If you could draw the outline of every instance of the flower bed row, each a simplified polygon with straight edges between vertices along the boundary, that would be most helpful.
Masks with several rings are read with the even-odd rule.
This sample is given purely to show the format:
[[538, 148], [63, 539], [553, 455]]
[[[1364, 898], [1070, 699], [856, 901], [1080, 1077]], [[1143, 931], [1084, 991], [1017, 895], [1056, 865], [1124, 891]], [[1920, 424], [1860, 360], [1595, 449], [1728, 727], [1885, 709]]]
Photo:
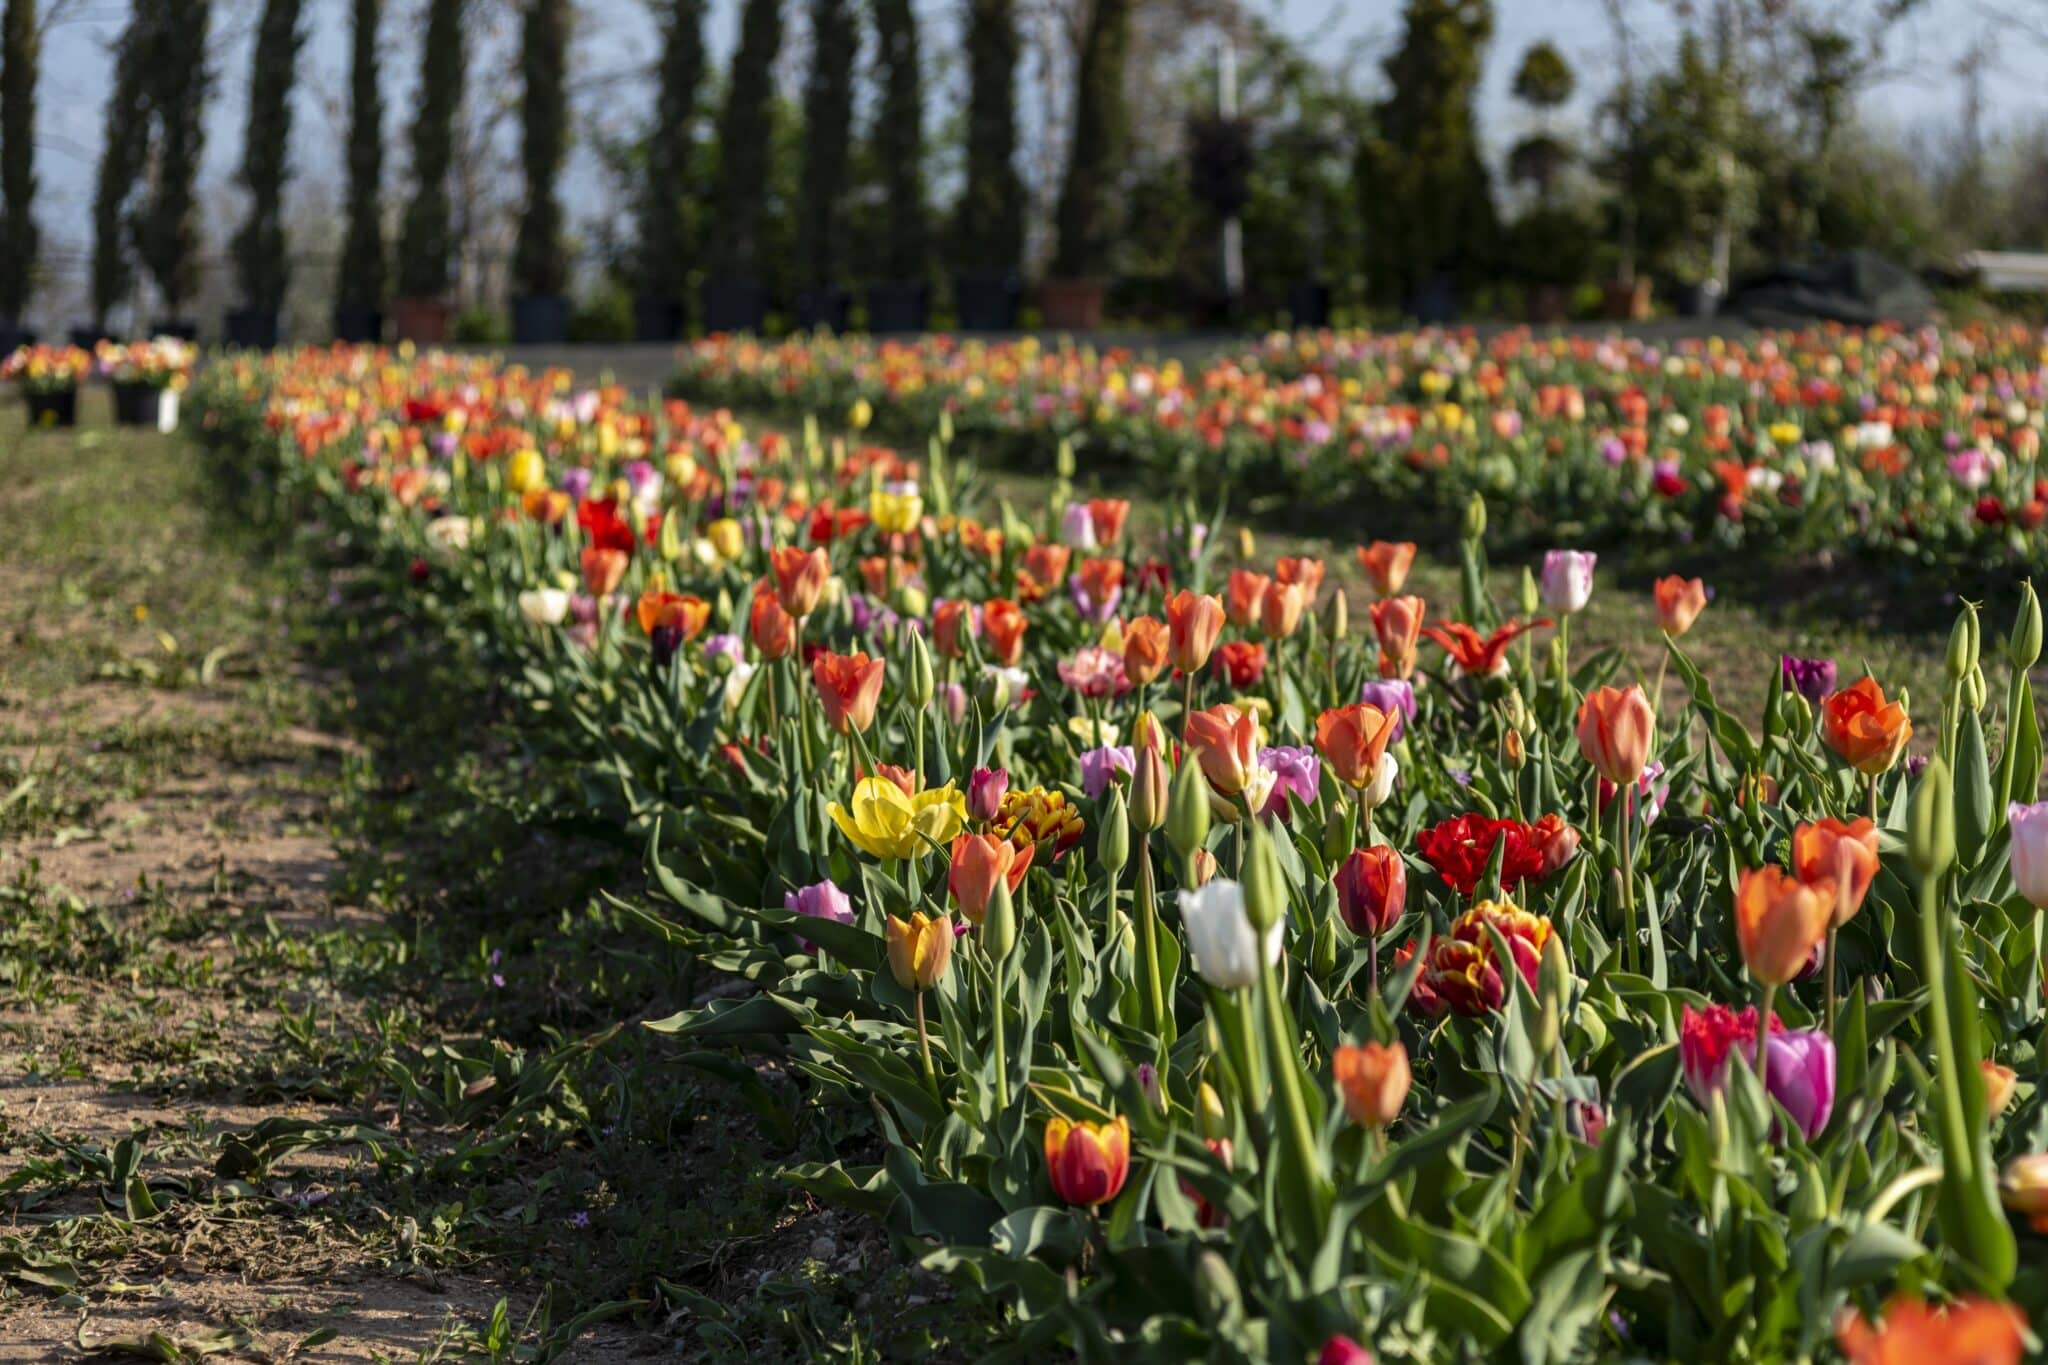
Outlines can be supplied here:
[[1282, 335], [1249, 352], [1198, 364], [1143, 361], [1124, 351], [926, 338], [913, 342], [798, 337], [778, 344], [716, 336], [681, 351], [676, 391], [698, 399], [783, 414], [840, 413], [914, 449], [944, 422], [983, 454], [1044, 468], [1061, 438], [1081, 446], [1091, 464], [1164, 475], [1205, 494], [1232, 493], [1255, 509], [1286, 507], [1290, 516], [1399, 514], [1447, 529], [1474, 493], [1494, 505], [1496, 545], [1519, 549], [1563, 542], [1639, 549], [1656, 565], [1672, 545], [1797, 559], [1852, 549], [1949, 577], [2048, 569], [2048, 472], [2038, 468], [2044, 397], [2042, 334], [2032, 328], [1951, 330], [1840, 330], [1668, 342], [1459, 333]]
[[1591, 586], [1578, 557], [1547, 559], [1542, 620], [1509, 617], [1485, 581], [1481, 509], [1464, 515], [1462, 601], [1430, 605], [1403, 591], [1412, 545], [1366, 546], [1377, 597], [1355, 625], [1315, 559], [1225, 564], [1221, 537], [1120, 501], [1056, 495], [1031, 519], [977, 517], [976, 473], [942, 437], [914, 461], [891, 449], [749, 435], [727, 416], [465, 360], [342, 350], [220, 362], [201, 379], [205, 430], [233, 470], [353, 537], [430, 618], [478, 643], [531, 709], [531, 740], [582, 775], [585, 819], [643, 843], [659, 902], [631, 907], [652, 934], [750, 988], [653, 1025], [686, 1045], [681, 1064], [731, 1066], [724, 1049], [780, 1058], [816, 1101], [867, 1111], [879, 1157], [787, 1169], [802, 1189], [885, 1220], [907, 1253], [1012, 1305], [1020, 1352], [1178, 1360], [1715, 1359], [2018, 1360], [2048, 1321], [2048, 1104], [2041, 1095], [2048, 806], [2034, 806], [2042, 750], [2029, 680], [2043, 628], [2030, 592], [2006, 642], [1987, 644], [1973, 609], [1957, 619], [1945, 698], [1919, 703], [1921, 755], [1908, 702], [1826, 660], [1786, 660], [1760, 718], [1728, 714], [1682, 642], [1705, 599], [1698, 581], [1662, 584], [1653, 620], [1692, 706], [1660, 717], [1617, 653], [1574, 654], [1567, 627]]

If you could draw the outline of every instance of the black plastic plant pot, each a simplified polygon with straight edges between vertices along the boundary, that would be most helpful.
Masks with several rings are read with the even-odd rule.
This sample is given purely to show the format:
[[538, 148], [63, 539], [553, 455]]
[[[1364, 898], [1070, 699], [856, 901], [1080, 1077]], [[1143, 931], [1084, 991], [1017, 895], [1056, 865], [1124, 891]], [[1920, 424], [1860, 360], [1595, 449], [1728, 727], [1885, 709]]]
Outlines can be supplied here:
[[279, 314], [273, 310], [248, 308], [228, 311], [224, 319], [224, 328], [227, 344], [232, 347], [251, 349], [273, 349], [279, 344]]
[[768, 305], [768, 290], [756, 280], [733, 278], [713, 278], [705, 281], [702, 288], [703, 328], [708, 333], [758, 333], [764, 327]]
[[150, 337], [169, 337], [196, 344], [199, 334], [199, 328], [196, 322], [186, 319], [160, 319], [153, 322], [149, 333]]
[[114, 419], [117, 425], [127, 427], [155, 427], [158, 423], [163, 391], [154, 385], [138, 381], [118, 381], [112, 384]]
[[1450, 275], [1441, 273], [1427, 277], [1414, 288], [1407, 299], [1406, 311], [1420, 325], [1439, 325], [1451, 322], [1457, 317], [1459, 302], [1456, 284]]
[[18, 349], [35, 344], [36, 334], [24, 328], [14, 321], [0, 320], [0, 356], [4, 356]]
[[683, 330], [684, 311], [681, 302], [660, 296], [643, 294], [635, 297], [633, 313], [635, 339], [643, 343], [665, 343], [680, 340]]
[[515, 345], [562, 345], [570, 339], [571, 301], [563, 295], [515, 297], [512, 301], [512, 332]]
[[358, 305], [337, 305], [334, 311], [333, 324], [335, 340], [350, 344], [373, 344], [382, 340], [384, 316], [377, 309]]
[[795, 300], [795, 321], [800, 329], [808, 331], [821, 328], [837, 333], [848, 330], [851, 307], [851, 292], [836, 285], [800, 291]]
[[1022, 293], [1021, 283], [1015, 272], [978, 270], [957, 272], [954, 278], [955, 305], [960, 329], [966, 331], [1012, 331], [1017, 327]]
[[68, 337], [70, 345], [89, 351], [94, 350], [102, 340], [107, 338], [107, 333], [101, 327], [88, 325], [69, 328]]
[[1296, 328], [1323, 328], [1329, 325], [1331, 313], [1331, 289], [1327, 283], [1313, 278], [1295, 281], [1289, 288], [1287, 305], [1291, 325]]
[[867, 293], [869, 331], [877, 333], [911, 333], [924, 331], [927, 326], [929, 311], [929, 284], [924, 281], [881, 282], [870, 286]]
[[30, 426], [70, 428], [76, 426], [77, 408], [77, 388], [26, 393], [25, 398]]

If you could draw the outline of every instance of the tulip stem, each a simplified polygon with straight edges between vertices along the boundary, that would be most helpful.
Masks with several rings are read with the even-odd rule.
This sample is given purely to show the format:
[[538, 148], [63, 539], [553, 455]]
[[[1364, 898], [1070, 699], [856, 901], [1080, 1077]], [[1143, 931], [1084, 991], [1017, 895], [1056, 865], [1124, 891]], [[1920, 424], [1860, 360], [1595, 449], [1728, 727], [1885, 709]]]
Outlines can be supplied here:
[[1186, 725], [1187, 718], [1192, 715], [1195, 684], [1195, 675], [1193, 670], [1187, 670], [1183, 672], [1184, 683], [1183, 706], [1181, 714], [1181, 720], [1184, 730]]
[[1158, 915], [1149, 846], [1149, 834], [1141, 833], [1138, 850], [1138, 864], [1134, 896], [1140, 929], [1140, 947], [1150, 1017], [1149, 1022], [1155, 1037], [1164, 1039], [1169, 1019], [1160, 968]]
[[1761, 1002], [1757, 1023], [1758, 1030], [1755, 1054], [1755, 1070], [1759, 1086], [1768, 1094], [1768, 1041], [1772, 1017], [1774, 996], [1777, 988], [1776, 983], [1765, 981], [1761, 988]]
[[1622, 876], [1622, 897], [1626, 946], [1625, 958], [1631, 973], [1640, 973], [1640, 951], [1631, 860], [1631, 830], [1635, 784], [1632, 780], [1625, 788], [1618, 834], [1618, 863]]
[[[993, 1050], [995, 1063], [997, 1110], [999, 1115], [1009, 1108], [1009, 1098], [1004, 1019], [1003, 963], [999, 961], [991, 961]], [[926, 1059], [927, 1071], [931, 1070], [928, 1049]], [[922, 1013], [920, 992], [920, 1018]]]
[[[914, 1012], [922, 1059], [923, 1068], [927, 1085], [935, 1099], [940, 1097], [939, 1087], [930, 1049], [922, 989], [914, 992]], [[1000, 1025], [998, 1025], [998, 1036], [1000, 1036]]]
[[1826, 933], [1824, 971], [1825, 975], [1824, 1006], [1825, 1031], [1832, 1039], [1837, 1016], [1837, 992], [1836, 965], [1839, 927], [1831, 923]]
[[1876, 774], [1869, 774], [1866, 779], [1866, 814], [1875, 824], [1878, 814], [1878, 793], [1877, 788], [1878, 780]]
[[1262, 966], [1259, 989], [1264, 998], [1271, 1067], [1291, 1150], [1290, 1157], [1294, 1178], [1300, 1181], [1305, 1195], [1302, 1211], [1311, 1220], [1303, 1231], [1312, 1236], [1320, 1231], [1323, 1210], [1318, 1207], [1317, 1195], [1324, 1182], [1321, 1155], [1308, 1118], [1297, 1059], [1299, 1045], [1293, 1020], [1288, 1013], [1277, 968], [1270, 962]]

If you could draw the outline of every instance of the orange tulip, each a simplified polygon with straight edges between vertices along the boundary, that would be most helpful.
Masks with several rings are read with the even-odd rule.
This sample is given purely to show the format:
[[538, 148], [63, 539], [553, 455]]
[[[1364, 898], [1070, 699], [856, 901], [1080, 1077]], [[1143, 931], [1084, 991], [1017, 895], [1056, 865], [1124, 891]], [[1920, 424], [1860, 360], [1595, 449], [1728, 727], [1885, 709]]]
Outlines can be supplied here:
[[587, 545], [581, 552], [581, 571], [587, 591], [596, 596], [602, 597], [615, 591], [624, 576], [629, 564], [630, 557], [625, 551]]
[[1196, 594], [1184, 589], [1174, 594], [1165, 603], [1169, 627], [1171, 657], [1176, 668], [1193, 675], [1206, 665], [1219, 637], [1225, 621], [1225, 610], [1220, 600], [1213, 596]]
[[1997, 1118], [2010, 1103], [2016, 1086], [2017, 1075], [2014, 1069], [1997, 1063], [1991, 1059], [1985, 1058], [1980, 1061], [1985, 1091], [1985, 1105], [1987, 1118]]
[[1291, 636], [1298, 627], [1306, 599], [1305, 592], [1301, 584], [1280, 582], [1276, 580], [1268, 584], [1260, 605], [1260, 629], [1268, 639], [1282, 639]]
[[1014, 667], [1022, 656], [1023, 636], [1029, 624], [1019, 606], [1014, 600], [999, 598], [988, 601], [983, 608], [983, 630], [995, 662], [1006, 667]]
[[972, 604], [961, 600], [949, 599], [938, 602], [934, 610], [932, 632], [933, 646], [942, 657], [959, 658], [964, 654], [966, 638], [973, 632]]
[[1380, 645], [1379, 671], [1382, 677], [1407, 679], [1412, 676], [1416, 665], [1418, 646], [1426, 610], [1425, 600], [1418, 596], [1388, 597], [1373, 603], [1370, 609], [1373, 627]]
[[1086, 501], [1094, 537], [1097, 543], [1105, 547], [1113, 546], [1121, 537], [1125, 522], [1132, 504], [1126, 499], [1096, 498]]
[[795, 618], [784, 609], [778, 595], [765, 580], [757, 584], [749, 615], [749, 632], [753, 643], [764, 659], [775, 660], [785, 657], [793, 647], [795, 639]]
[[1758, 981], [1778, 986], [1790, 981], [1808, 963], [1814, 948], [1825, 933], [1836, 902], [1836, 887], [1830, 878], [1806, 884], [1775, 866], [1743, 871], [1736, 893], [1735, 914], [1738, 939], [1748, 970]]
[[785, 546], [773, 549], [770, 556], [777, 594], [783, 609], [796, 618], [806, 617], [816, 608], [830, 574], [830, 559], [822, 547], [806, 551], [796, 547]]
[[1188, 715], [1184, 733], [1184, 741], [1193, 750], [1211, 787], [1222, 796], [1234, 796], [1244, 788], [1249, 770], [1256, 761], [1257, 723], [1253, 716], [1230, 704], [1219, 704]]
[[1024, 601], [1036, 600], [1065, 582], [1072, 553], [1070, 547], [1050, 541], [1039, 541], [1026, 550], [1019, 576], [1019, 595]]
[[574, 502], [567, 493], [559, 490], [537, 488], [529, 490], [522, 495], [521, 504], [524, 514], [534, 521], [551, 526], [564, 521]]
[[636, 618], [643, 632], [650, 635], [660, 626], [679, 627], [683, 641], [694, 639], [708, 621], [709, 604], [692, 595], [653, 590], [642, 593], [635, 606]]
[[1375, 597], [1382, 599], [1392, 597], [1400, 592], [1415, 558], [1417, 546], [1413, 543], [1376, 541], [1369, 546], [1358, 548], [1356, 552], [1361, 568]]
[[1626, 689], [1602, 687], [1587, 695], [1578, 712], [1577, 736], [1584, 756], [1600, 775], [1619, 788], [1635, 782], [1643, 771], [1654, 743], [1655, 717], [1641, 686], [1632, 685]]
[[1225, 604], [1227, 617], [1232, 624], [1248, 629], [1257, 622], [1266, 590], [1271, 580], [1267, 576], [1242, 569], [1234, 569], [1230, 573], [1226, 588]]
[[1312, 604], [1325, 577], [1326, 568], [1323, 559], [1310, 557], [1281, 557], [1276, 561], [1274, 578], [1277, 582], [1298, 585], [1303, 589], [1305, 603]]
[[1831, 817], [1796, 827], [1792, 842], [1793, 872], [1803, 882], [1814, 884], [1831, 880], [1836, 888], [1836, 904], [1832, 907], [1831, 926], [1839, 928], [1857, 914], [1879, 866], [1879, 838], [1873, 822], [1866, 817], [1847, 824]]
[[1668, 636], [1675, 638], [1685, 635], [1707, 603], [1705, 586], [1700, 578], [1685, 579], [1673, 574], [1654, 583], [1655, 605], [1660, 629]]
[[2025, 1349], [2025, 1318], [2014, 1305], [1969, 1296], [1944, 1309], [1934, 1308], [1923, 1300], [1900, 1293], [1886, 1303], [1881, 1324], [1872, 1325], [1853, 1307], [1844, 1313], [1836, 1330], [1837, 1344], [1850, 1365], [2019, 1365]]
[[1090, 602], [1100, 606], [1111, 601], [1121, 589], [1125, 574], [1125, 565], [1119, 558], [1084, 558], [1077, 575], [1082, 593]]
[[1037, 845], [1028, 843], [1020, 850], [1013, 842], [989, 835], [962, 833], [951, 844], [948, 886], [964, 917], [977, 926], [983, 923], [988, 902], [998, 882], [1006, 882], [1012, 894], [1016, 892], [1031, 864]]
[[1056, 1195], [1067, 1203], [1091, 1207], [1110, 1201], [1122, 1190], [1129, 1172], [1129, 1129], [1127, 1120], [1120, 1115], [1109, 1123], [1075, 1122], [1056, 1116], [1047, 1124], [1044, 1145], [1049, 1175]]
[[1389, 1046], [1372, 1041], [1359, 1046], [1339, 1045], [1332, 1057], [1334, 1078], [1351, 1120], [1364, 1127], [1382, 1129], [1390, 1125], [1402, 1109], [1413, 1079], [1405, 1045], [1397, 1040]]
[[892, 975], [903, 989], [921, 991], [930, 988], [945, 976], [955, 939], [954, 926], [947, 916], [928, 917], [921, 912], [913, 912], [908, 922], [890, 914], [885, 925], [887, 955]]
[[1389, 712], [1367, 703], [1353, 703], [1342, 707], [1323, 711], [1318, 718], [1316, 728], [1316, 747], [1334, 776], [1351, 787], [1362, 790], [1373, 783], [1400, 716], [1399, 711]]
[[864, 732], [872, 725], [883, 684], [886, 665], [883, 659], [871, 658], [862, 651], [848, 656], [826, 652], [817, 656], [812, 663], [813, 677], [828, 723], [835, 732], [843, 734], [850, 728]]
[[1135, 685], [1142, 686], [1156, 680], [1165, 669], [1169, 650], [1169, 630], [1165, 624], [1149, 616], [1140, 616], [1124, 628], [1123, 659], [1126, 676]]
[[1893, 766], [1912, 735], [1912, 724], [1903, 706], [1896, 702], [1887, 702], [1880, 684], [1866, 676], [1848, 688], [1824, 697], [1821, 708], [1821, 731], [1826, 742], [1848, 765], [1867, 776], [1879, 775]]

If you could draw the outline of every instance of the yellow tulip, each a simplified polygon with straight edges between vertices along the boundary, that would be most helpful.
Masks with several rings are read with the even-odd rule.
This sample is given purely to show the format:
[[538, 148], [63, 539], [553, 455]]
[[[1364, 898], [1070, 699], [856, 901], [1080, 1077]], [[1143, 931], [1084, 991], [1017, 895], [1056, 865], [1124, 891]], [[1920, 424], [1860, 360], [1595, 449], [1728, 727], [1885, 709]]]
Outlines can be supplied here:
[[518, 495], [543, 487], [546, 482], [545, 460], [538, 450], [528, 447], [515, 452], [509, 458], [506, 468], [506, 485], [513, 494]]
[[871, 423], [873, 416], [872, 406], [866, 398], [860, 398], [852, 404], [848, 417], [849, 426], [856, 432], [865, 430]]
[[913, 912], [908, 922], [890, 914], [886, 924], [887, 955], [893, 977], [904, 989], [921, 991], [933, 987], [946, 973], [955, 938], [953, 926], [948, 916], [929, 917], [920, 912]]
[[737, 520], [727, 517], [712, 522], [706, 529], [706, 536], [714, 551], [722, 561], [731, 561], [739, 558], [744, 549], [742, 528]]
[[879, 487], [870, 497], [870, 514], [877, 528], [888, 533], [905, 534], [915, 530], [922, 516], [923, 506], [921, 495], [914, 484]]
[[966, 820], [965, 800], [952, 783], [909, 797], [889, 778], [869, 777], [856, 784], [850, 809], [834, 801], [827, 812], [850, 842], [874, 857], [900, 859], [921, 855], [934, 843], [947, 846], [963, 830]]

